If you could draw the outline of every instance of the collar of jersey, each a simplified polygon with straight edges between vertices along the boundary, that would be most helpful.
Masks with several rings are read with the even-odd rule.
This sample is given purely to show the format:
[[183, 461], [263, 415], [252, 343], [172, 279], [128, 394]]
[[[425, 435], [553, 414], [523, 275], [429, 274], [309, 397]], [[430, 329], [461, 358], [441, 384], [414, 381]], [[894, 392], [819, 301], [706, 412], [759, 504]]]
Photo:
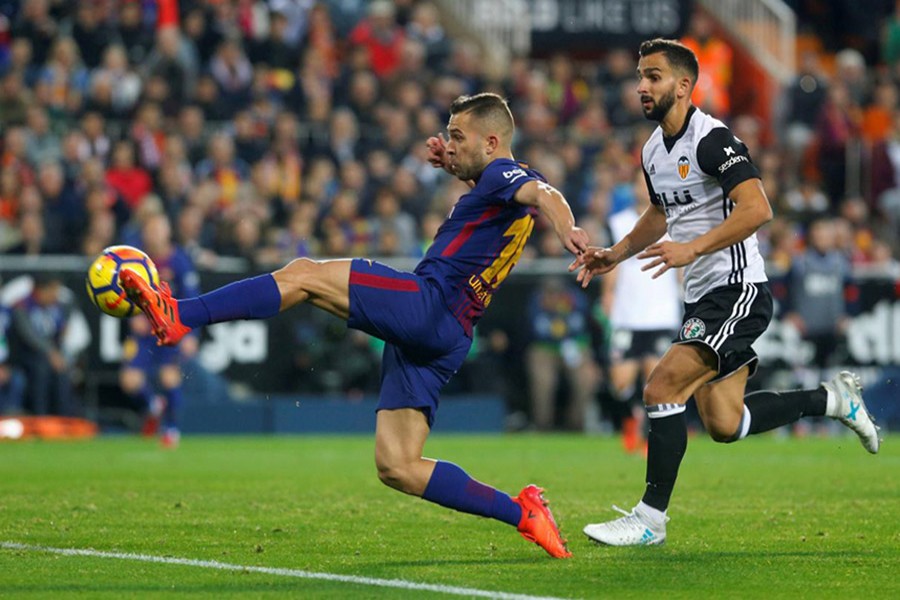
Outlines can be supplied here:
[[682, 138], [688, 127], [691, 119], [696, 110], [696, 106], [691, 105], [687, 113], [682, 127], [674, 136], [668, 137], [663, 134], [663, 141], [667, 152], [670, 152], [678, 140]]

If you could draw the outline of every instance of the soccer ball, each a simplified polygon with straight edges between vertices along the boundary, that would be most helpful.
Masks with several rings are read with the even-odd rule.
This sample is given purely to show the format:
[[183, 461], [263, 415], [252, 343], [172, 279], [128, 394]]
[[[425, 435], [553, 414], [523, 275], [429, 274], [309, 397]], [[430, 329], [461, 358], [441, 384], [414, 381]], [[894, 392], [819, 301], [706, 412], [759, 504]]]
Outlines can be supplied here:
[[88, 295], [94, 304], [103, 312], [112, 316], [122, 318], [129, 317], [141, 312], [139, 307], [131, 302], [119, 284], [119, 272], [122, 267], [128, 267], [137, 273], [155, 289], [159, 287], [160, 280], [156, 267], [147, 254], [137, 248], [125, 245], [107, 247], [93, 262], [89, 268], [86, 279], [86, 287]]

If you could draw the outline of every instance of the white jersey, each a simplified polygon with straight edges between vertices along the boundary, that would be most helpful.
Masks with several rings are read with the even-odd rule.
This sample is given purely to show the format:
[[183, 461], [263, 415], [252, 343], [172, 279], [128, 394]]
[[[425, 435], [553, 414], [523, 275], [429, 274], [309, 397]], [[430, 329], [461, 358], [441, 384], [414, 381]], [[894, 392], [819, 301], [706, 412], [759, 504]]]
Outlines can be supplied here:
[[[617, 278], [610, 318], [614, 330], [624, 329], [633, 331], [676, 330], [681, 326], [682, 310], [677, 270], [669, 270], [656, 280], [652, 278], [653, 271], [641, 271], [642, 262], [632, 256], [616, 266]], [[613, 243], [617, 243], [632, 230], [640, 216], [633, 206], [612, 215], [608, 221]]]
[[[661, 128], [657, 127], [643, 147], [642, 162], [652, 202], [665, 210], [669, 235], [675, 241], [684, 243], [693, 240], [723, 222], [735, 207], [727, 195], [739, 183], [759, 176], [759, 172], [752, 162], [746, 147], [722, 122], [691, 106], [682, 131], [670, 138], [665, 138]], [[755, 283], [767, 281], [763, 259], [758, 250], [757, 237], [753, 234], [742, 242], [698, 258], [686, 267], [684, 277], [685, 301], [692, 304], [715, 288], [748, 282]]]

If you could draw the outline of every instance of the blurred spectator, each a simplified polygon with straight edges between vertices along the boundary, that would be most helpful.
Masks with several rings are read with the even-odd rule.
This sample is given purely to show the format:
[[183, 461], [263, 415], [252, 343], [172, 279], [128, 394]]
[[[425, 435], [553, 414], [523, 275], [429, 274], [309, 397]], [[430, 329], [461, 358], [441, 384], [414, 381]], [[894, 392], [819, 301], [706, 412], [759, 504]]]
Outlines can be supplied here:
[[589, 93], [586, 82], [576, 74], [572, 59], [562, 54], [557, 54], [550, 60], [549, 77], [547, 92], [549, 105], [556, 113], [556, 120], [563, 125], [567, 124], [580, 110], [587, 98]]
[[423, 44], [426, 52], [426, 66], [433, 71], [441, 71], [450, 52], [451, 44], [440, 21], [440, 13], [432, 2], [424, 1], [416, 4], [413, 10], [410, 21], [406, 27], [406, 33], [408, 37]]
[[854, 103], [846, 87], [838, 82], [829, 88], [826, 102], [816, 124], [816, 135], [819, 142], [818, 166], [825, 185], [825, 191], [828, 196], [833, 210], [848, 191], [846, 187], [847, 154], [848, 144], [858, 137], [858, 130], [860, 115], [858, 105]]
[[102, 66], [92, 72], [92, 76], [89, 87], [89, 97], [86, 105], [93, 111], [108, 118], [119, 118], [129, 115], [138, 100], [143, 85], [140, 77], [133, 71], [129, 65], [125, 47], [117, 44], [108, 46], [104, 54]]
[[91, 111], [84, 114], [81, 120], [81, 131], [85, 136], [84, 140], [86, 145], [87, 156], [98, 158], [105, 163], [110, 153], [112, 144], [110, 139], [106, 133], [106, 124], [103, 117], [99, 112]]
[[230, 117], [250, 98], [249, 94], [253, 73], [252, 66], [243, 51], [239, 41], [226, 39], [219, 46], [210, 63], [210, 72], [220, 92], [217, 100], [220, 104], [225, 116]]
[[812, 140], [817, 118], [826, 99], [828, 83], [817, 52], [808, 51], [801, 54], [797, 74], [794, 80], [785, 90], [785, 112], [786, 128], [781, 129], [788, 151], [798, 155], [804, 151]]
[[705, 112], [725, 118], [729, 115], [731, 110], [730, 87], [732, 79], [732, 69], [733, 51], [727, 42], [715, 35], [713, 22], [702, 10], [696, 10], [690, 21], [688, 33], [681, 41], [697, 55], [700, 73], [693, 92], [692, 99], [693, 103]]
[[849, 93], [852, 103], [862, 106], [866, 101], [869, 94], [869, 85], [866, 67], [865, 59], [861, 52], [852, 48], [846, 48], [835, 54], [836, 82], [844, 85]]
[[154, 34], [152, 29], [144, 18], [142, 2], [138, 0], [125, 0], [119, 3], [119, 18], [117, 26], [120, 38], [126, 49], [129, 63], [133, 65], [140, 65], [147, 57], [154, 43]]
[[61, 162], [49, 161], [40, 165], [37, 181], [37, 185], [43, 200], [44, 216], [44, 224], [47, 232], [45, 251], [53, 253], [65, 253], [77, 247], [77, 243], [84, 226], [84, 200], [72, 184], [66, 181]]
[[784, 204], [783, 209], [794, 219], [804, 225], [808, 224], [812, 221], [827, 215], [829, 211], [829, 199], [815, 182], [808, 180], [802, 180], [797, 187], [787, 192], [784, 196]]
[[134, 147], [131, 142], [122, 140], [116, 143], [113, 149], [110, 168], [106, 172], [106, 182], [124, 201], [130, 210], [136, 209], [144, 196], [152, 190], [152, 181], [148, 172], [136, 164]]
[[194, 49], [189, 43], [182, 40], [182, 36], [178, 28], [174, 26], [166, 26], [157, 31], [155, 47], [142, 65], [145, 77], [159, 77], [168, 84], [169, 95], [173, 106], [180, 106], [192, 91], [192, 86], [198, 71], [197, 58], [194, 54]]
[[893, 120], [898, 108], [898, 92], [896, 84], [889, 80], [880, 82], [874, 89], [872, 101], [864, 110], [862, 118], [861, 131], [864, 139], [870, 142], [882, 142], [890, 135], [893, 125]]
[[298, 66], [300, 55], [298, 41], [299, 36], [290, 34], [288, 17], [284, 12], [274, 11], [271, 15], [269, 23], [269, 35], [265, 37], [251, 49], [251, 55], [255, 63], [264, 63], [274, 69], [278, 69], [290, 72]]
[[32, 168], [42, 163], [59, 160], [61, 156], [60, 138], [51, 130], [49, 117], [46, 109], [38, 105], [32, 105], [27, 110], [26, 122], [27, 130], [25, 157]]
[[217, 201], [219, 207], [226, 207], [231, 205], [237, 200], [238, 186], [249, 178], [249, 168], [247, 164], [235, 156], [234, 142], [231, 136], [225, 133], [218, 133], [211, 138], [208, 145], [207, 158], [203, 159], [196, 167], [196, 173], [199, 180], [208, 180], [217, 184], [219, 195]]
[[100, 64], [105, 48], [115, 40], [115, 34], [111, 27], [102, 20], [103, 16], [99, 3], [93, 0], [89, 0], [77, 3], [74, 22], [71, 34], [79, 49], [82, 58], [86, 66], [92, 70]]
[[850, 267], [846, 258], [835, 247], [836, 233], [832, 219], [819, 219], [810, 225], [807, 234], [807, 250], [794, 258], [788, 281], [788, 296], [785, 308], [787, 320], [793, 324], [805, 340], [811, 342], [815, 349], [813, 362], [816, 367], [825, 368], [832, 365], [849, 321], [845, 305], [844, 288], [850, 276]]
[[16, 255], [35, 256], [49, 253], [53, 250], [48, 244], [45, 226], [42, 216], [36, 212], [24, 212], [19, 219], [18, 228], [19, 237], [18, 242], [7, 248], [6, 253]]
[[31, 94], [23, 85], [21, 74], [15, 71], [11, 70], [0, 77], [0, 115], [2, 115], [2, 123], [4, 127], [9, 126], [23, 125], [26, 123], [27, 111]]
[[35, 90], [36, 99], [56, 114], [65, 113], [75, 115], [80, 112], [88, 85], [88, 72], [82, 64], [77, 46], [72, 38], [62, 37], [57, 39], [52, 48], [50, 56], [40, 74]]
[[70, 300], [64, 299], [63, 287], [58, 277], [46, 274], [40, 274], [34, 277], [33, 291], [13, 308], [13, 321], [20, 354], [18, 362], [26, 375], [27, 385], [25, 407], [31, 414], [40, 415], [52, 414], [70, 416], [75, 414], [75, 402], [72, 378], [72, 357], [64, 354], [63, 341], [73, 310]]
[[0, 304], [0, 416], [20, 413], [23, 409], [26, 382], [22, 371], [11, 362], [10, 353], [12, 321], [11, 311], [6, 307]]
[[590, 403], [594, 403], [599, 381], [599, 370], [591, 356], [587, 317], [587, 301], [580, 289], [560, 278], [548, 277], [543, 279], [529, 302], [528, 318], [531, 328], [531, 340], [527, 349], [529, 387], [532, 403], [532, 422], [538, 430], [548, 430], [556, 427], [556, 409], [557, 385], [564, 377], [568, 393], [564, 402], [565, 407], [564, 426], [569, 430], [584, 431]]
[[58, 25], [50, 15], [48, 0], [23, 0], [17, 20], [12, 29], [13, 37], [26, 39], [30, 44], [33, 53], [32, 60], [37, 64], [44, 64], [58, 32]]
[[397, 23], [395, 7], [390, 0], [371, 0], [368, 5], [368, 16], [354, 27], [349, 36], [349, 40], [351, 44], [365, 48], [368, 53], [369, 63], [373, 72], [380, 78], [384, 78], [392, 74], [399, 64], [401, 50], [405, 37], [403, 30]]
[[230, 106], [221, 101], [219, 88], [216, 80], [209, 74], [203, 74], [199, 76], [195, 89], [193, 99], [197, 107], [199, 107], [204, 117], [208, 121], [217, 122], [229, 119], [236, 107]]
[[[392, 244], [393, 255], [400, 256], [416, 256], [417, 231], [416, 222], [412, 215], [402, 210], [396, 194], [389, 188], [385, 187], [380, 189], [375, 196], [373, 211], [373, 216], [370, 220], [370, 227], [374, 238], [385, 244], [384, 235], [390, 236], [388, 241]], [[376, 248], [375, 255], [386, 256], [383, 251]]]
[[192, 4], [185, 8], [184, 16], [182, 20], [182, 28], [187, 41], [193, 46], [198, 55], [199, 64], [207, 65], [222, 39], [222, 31], [213, 24], [211, 9], [205, 4]]

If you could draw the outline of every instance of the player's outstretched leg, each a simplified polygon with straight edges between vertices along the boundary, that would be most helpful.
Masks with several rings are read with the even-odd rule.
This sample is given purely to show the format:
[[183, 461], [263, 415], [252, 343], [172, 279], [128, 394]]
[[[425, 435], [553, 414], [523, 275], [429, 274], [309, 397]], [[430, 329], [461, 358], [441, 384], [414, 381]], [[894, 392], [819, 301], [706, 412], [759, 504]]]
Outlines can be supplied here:
[[161, 345], [175, 345], [192, 329], [214, 323], [242, 319], [264, 319], [277, 315], [281, 308], [282, 299], [280, 290], [273, 276], [268, 274], [242, 280], [230, 284], [196, 298], [177, 300], [172, 296], [168, 286], [164, 281], [156, 291], [135, 272], [124, 267], [119, 276], [121, 286], [132, 301], [137, 304], [148, 318]]
[[131, 270], [123, 268], [119, 276], [121, 285], [131, 300], [140, 306], [150, 320], [160, 345], [174, 345], [190, 330], [214, 323], [247, 319], [267, 319], [299, 303], [308, 302], [319, 308], [346, 320], [349, 313], [349, 294], [350, 260], [336, 260], [318, 261], [302, 258], [293, 261], [275, 272], [237, 281], [194, 298], [174, 300], [167, 285], [162, 283], [159, 290], [154, 290]]
[[848, 371], [841, 371], [830, 380], [821, 384], [828, 393], [826, 415], [838, 420], [857, 434], [863, 446], [869, 453], [876, 454], [880, 448], [879, 428], [875, 424], [874, 420], [868, 412], [862, 396], [862, 387], [858, 376]]

